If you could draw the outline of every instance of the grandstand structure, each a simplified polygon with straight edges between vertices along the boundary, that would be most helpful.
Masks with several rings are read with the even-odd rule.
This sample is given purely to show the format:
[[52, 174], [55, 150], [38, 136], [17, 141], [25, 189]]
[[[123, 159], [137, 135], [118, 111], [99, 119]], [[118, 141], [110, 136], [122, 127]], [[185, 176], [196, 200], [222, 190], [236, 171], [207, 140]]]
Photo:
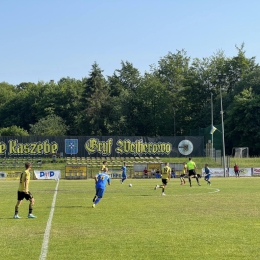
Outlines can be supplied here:
[[[104, 161], [106, 161], [106, 165], [109, 170], [109, 174], [111, 178], [121, 178], [121, 174], [122, 172], [121, 168], [124, 162], [125, 162], [128, 169], [126, 174], [131, 178], [144, 178], [143, 172], [137, 171], [134, 169], [137, 164], [143, 169], [149, 165], [155, 165], [158, 167], [163, 163], [159, 157], [139, 157], [66, 157], [65, 178], [68, 179], [78, 179], [91, 178], [101, 171], [101, 167]], [[151, 175], [149, 171], [149, 177]]]
[[86, 166], [89, 168], [97, 168], [101, 167], [102, 163], [105, 161], [108, 163], [106, 164], [108, 168], [121, 168], [123, 163], [125, 162], [126, 163], [128, 167], [133, 167], [135, 163], [145, 163], [143, 164], [152, 163], [162, 163], [160, 157], [153, 157], [149, 156], [151, 157], [66, 157], [66, 165], [75, 166], [82, 166], [80, 165]]
[[0, 158], [0, 167], [6, 169], [24, 168], [24, 164], [27, 162], [31, 162], [34, 168], [38, 168], [42, 167], [43, 159], [40, 157], [32, 157], [28, 156], [26, 157], [4, 157]]

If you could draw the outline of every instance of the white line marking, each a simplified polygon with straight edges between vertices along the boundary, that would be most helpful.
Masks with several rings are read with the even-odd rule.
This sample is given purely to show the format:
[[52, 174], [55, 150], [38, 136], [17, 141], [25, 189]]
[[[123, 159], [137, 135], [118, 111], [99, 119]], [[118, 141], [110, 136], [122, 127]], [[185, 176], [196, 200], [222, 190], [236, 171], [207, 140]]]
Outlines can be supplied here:
[[220, 192], [220, 189], [217, 189], [211, 192], [207, 192], [210, 193], [215, 193]]
[[39, 260], [43, 260], [46, 259], [48, 251], [48, 246], [50, 233], [52, 221], [53, 216], [55, 207], [56, 199], [57, 194], [58, 190], [59, 181], [57, 181], [57, 184], [55, 190], [51, 207], [51, 212], [50, 210], [49, 218], [47, 223], [43, 240], [40, 257], [39, 256]]

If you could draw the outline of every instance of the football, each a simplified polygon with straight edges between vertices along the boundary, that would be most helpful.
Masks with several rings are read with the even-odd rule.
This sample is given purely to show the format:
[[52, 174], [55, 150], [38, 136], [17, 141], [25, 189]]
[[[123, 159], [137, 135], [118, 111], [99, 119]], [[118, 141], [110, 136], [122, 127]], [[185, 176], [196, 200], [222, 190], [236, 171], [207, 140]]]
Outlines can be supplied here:
[[132, 184], [129, 184], [129, 187], [132, 187]]

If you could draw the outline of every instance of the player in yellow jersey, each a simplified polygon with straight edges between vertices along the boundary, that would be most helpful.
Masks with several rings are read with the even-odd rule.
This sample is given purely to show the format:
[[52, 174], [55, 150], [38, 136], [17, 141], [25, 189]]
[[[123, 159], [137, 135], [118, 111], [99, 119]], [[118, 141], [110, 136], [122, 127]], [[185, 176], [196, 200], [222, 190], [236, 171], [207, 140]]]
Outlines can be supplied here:
[[170, 181], [171, 175], [171, 168], [169, 167], [169, 163], [165, 163], [165, 166], [163, 167], [161, 176], [162, 180], [162, 185], [156, 185], [154, 189], [157, 190], [155, 189], [160, 188], [162, 189], [162, 193], [163, 197], [165, 194], [164, 192], [168, 182], [169, 179]]
[[187, 166], [186, 162], [183, 162], [183, 170], [181, 175], [180, 176], [181, 185], [185, 184], [186, 183], [184, 177], [186, 176], [187, 172]]
[[24, 198], [30, 202], [29, 205], [28, 219], [29, 218], [35, 218], [37, 217], [32, 214], [34, 202], [34, 199], [32, 195], [29, 190], [30, 175], [31, 163], [27, 162], [26, 164], [25, 162], [25, 171], [22, 173], [21, 173], [18, 191], [18, 196], [17, 203], [15, 207], [15, 213], [14, 217], [15, 219], [19, 219], [21, 218], [18, 214], [19, 208]]
[[107, 166], [106, 167], [107, 161], [103, 161], [103, 163], [101, 167], [101, 172], [103, 172], [103, 171]]

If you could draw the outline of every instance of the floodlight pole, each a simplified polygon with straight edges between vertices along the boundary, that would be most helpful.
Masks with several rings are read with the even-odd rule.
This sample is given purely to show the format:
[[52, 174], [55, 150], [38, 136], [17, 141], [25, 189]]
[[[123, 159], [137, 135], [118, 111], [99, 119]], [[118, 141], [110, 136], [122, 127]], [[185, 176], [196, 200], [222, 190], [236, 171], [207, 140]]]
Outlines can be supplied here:
[[176, 122], [175, 115], [176, 117], [175, 107], [174, 110], [174, 136], [176, 136]]
[[[213, 129], [213, 93], [211, 93], [211, 123]], [[213, 146], [213, 132], [211, 136], [212, 142], [212, 156], [211, 154], [212, 158], [214, 157], [213, 154], [214, 149]]]
[[[225, 145], [224, 130], [224, 125], [223, 114], [224, 114], [223, 110], [222, 97], [222, 92], [221, 87], [222, 85], [220, 81], [220, 93], [221, 109], [220, 113], [221, 115], [222, 131], [222, 135], [223, 151], [223, 163], [224, 177], [226, 177], [226, 165], [225, 150]], [[225, 77], [225, 73], [223, 76]], [[220, 74], [219, 76], [221, 76]]]

